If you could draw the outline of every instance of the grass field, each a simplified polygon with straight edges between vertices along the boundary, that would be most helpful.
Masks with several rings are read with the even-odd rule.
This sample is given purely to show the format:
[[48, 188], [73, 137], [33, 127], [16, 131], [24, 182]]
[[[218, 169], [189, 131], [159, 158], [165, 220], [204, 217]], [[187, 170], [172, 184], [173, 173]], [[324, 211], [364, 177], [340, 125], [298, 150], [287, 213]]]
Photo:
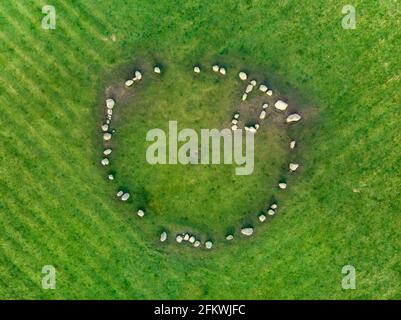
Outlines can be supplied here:
[[[1, 125], [0, 268], [0, 298], [49, 299], [163, 299], [318, 299], [401, 299], [400, 229], [401, 179], [399, 142], [401, 65], [401, 1], [352, 1], [357, 11], [356, 30], [344, 30], [341, 26], [343, 4], [336, 1], [141, 1], [54, 1], [57, 12], [57, 29], [44, 31], [41, 27], [43, 1], [0, 1], [0, 95]], [[188, 176], [188, 169], [167, 167], [157, 172], [141, 162], [146, 131], [155, 124], [165, 127], [168, 120], [177, 120], [185, 126], [197, 119], [195, 127], [220, 125], [230, 119], [235, 74], [231, 74], [223, 84], [213, 81], [211, 72], [198, 82], [193, 82], [191, 68], [196, 62], [206, 66], [216, 62], [225, 63], [237, 70], [245, 68], [265, 77], [282, 95], [295, 102], [309, 116], [296, 135], [301, 142], [297, 154], [303, 169], [280, 200], [280, 213], [256, 232], [254, 237], [210, 250], [177, 250], [175, 246], [162, 247], [157, 240], [159, 224], [170, 223], [172, 228], [191, 227], [223, 235], [226, 223], [240, 224], [242, 215], [255, 213], [272, 194], [271, 187], [281, 167], [280, 148], [284, 133], [276, 130], [257, 160], [268, 164], [246, 182], [245, 186], [256, 184], [254, 193], [244, 188], [224, 197], [229, 188], [213, 192], [213, 185], [224, 186], [232, 169], [224, 168], [215, 174], [208, 168], [195, 167]], [[116, 139], [118, 151], [112, 160], [118, 173], [117, 182], [126, 184], [139, 194], [159, 194], [160, 198], [152, 197], [151, 206], [159, 209], [149, 214], [149, 220], [139, 222], [132, 209], [116, 201], [113, 189], [99, 164], [101, 148], [99, 123], [105, 88], [139, 66], [159, 62], [166, 66], [166, 75], [140, 90], [121, 110]], [[44, 290], [41, 286], [43, 265], [53, 265], [57, 271], [57, 290]], [[357, 272], [357, 289], [342, 290], [343, 265], [353, 265]], [[163, 185], [177, 186], [175, 177], [184, 174], [180, 198], [171, 203], [176, 190]], [[221, 99], [222, 108], [212, 115], [214, 97]], [[218, 215], [221, 208], [227, 209], [233, 207], [226, 219]], [[191, 198], [193, 202], [191, 220], [185, 219]], [[194, 115], [187, 113], [192, 105], [203, 106]], [[196, 196], [183, 187], [195, 185]], [[138, 206], [144, 204], [144, 198], [139, 197]], [[210, 91], [210, 100], [202, 93]], [[222, 95], [218, 88], [228, 88]]]

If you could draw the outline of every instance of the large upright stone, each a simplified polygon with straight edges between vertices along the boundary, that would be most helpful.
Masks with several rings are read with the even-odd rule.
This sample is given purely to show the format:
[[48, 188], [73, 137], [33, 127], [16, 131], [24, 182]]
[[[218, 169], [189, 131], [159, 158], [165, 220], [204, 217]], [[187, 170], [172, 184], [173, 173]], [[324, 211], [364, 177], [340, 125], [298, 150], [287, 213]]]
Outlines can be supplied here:
[[109, 98], [110, 99], [106, 99], [106, 106], [108, 109], [112, 109], [114, 107], [115, 103], [115, 101], [113, 99]]
[[275, 108], [281, 111], [285, 111], [287, 109], [288, 105], [289, 104], [281, 100], [279, 100], [275, 103], [274, 107], [275, 105]]
[[245, 227], [247, 228], [242, 228], [241, 231], [242, 234], [247, 236], [251, 236], [253, 234], [254, 230], [252, 227]]
[[302, 117], [298, 114], [294, 113], [296, 114], [292, 114], [288, 116], [286, 120], [288, 122], [286, 123], [299, 122], [297, 121], [301, 120]]
[[111, 133], [110, 133], [107, 132], [103, 134], [103, 137], [104, 141], [108, 141], [111, 140], [111, 136], [112, 137]]
[[160, 236], [160, 240], [161, 242], [165, 242], [167, 239], [167, 233], [164, 231], [163, 231]]
[[240, 80], [245, 81], [247, 78], [247, 74], [244, 72], [239, 72], [239, 76]]

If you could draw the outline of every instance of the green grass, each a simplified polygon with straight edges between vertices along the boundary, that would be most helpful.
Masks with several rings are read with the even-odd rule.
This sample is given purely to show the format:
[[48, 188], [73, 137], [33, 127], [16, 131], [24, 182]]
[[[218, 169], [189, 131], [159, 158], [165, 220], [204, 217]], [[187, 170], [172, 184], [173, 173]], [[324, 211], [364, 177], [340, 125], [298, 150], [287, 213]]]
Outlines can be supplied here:
[[[400, 238], [400, 155], [398, 143], [401, 139], [399, 106], [400, 98], [400, 1], [354, 1], [357, 11], [357, 30], [341, 29], [341, 5], [336, 1], [316, 1], [307, 4], [293, 1], [218, 1], [180, 2], [102, 1], [53, 1], [57, 11], [57, 30], [41, 30], [41, 8], [46, 1], [0, 2], [0, 111], [1, 140], [0, 263], [0, 298], [13, 298], [136, 298], [244, 298], [267, 299], [272, 298], [393, 299], [401, 297]], [[156, 237], [159, 224], [179, 222], [173, 228], [185, 226], [223, 233], [226, 221], [239, 225], [243, 213], [254, 214], [272, 193], [271, 185], [280, 167], [269, 163], [263, 173], [252, 178], [260, 187], [266, 180], [266, 187], [247, 197], [248, 190], [238, 190], [238, 201], [246, 200], [220, 224], [219, 207], [229, 207], [229, 199], [217, 203], [227, 190], [212, 194], [206, 205], [213, 223], [202, 222], [206, 214], [196, 210], [190, 221], [184, 221], [186, 204], [192, 196], [186, 189], [180, 201], [168, 202], [175, 190], [167, 190], [158, 198], [153, 196], [148, 221], [139, 222], [132, 208], [116, 202], [113, 189], [99, 165], [100, 141], [98, 130], [104, 91], [109, 83], [124, 77], [134, 66], [159, 61], [168, 68], [160, 83], [150, 81], [121, 111], [116, 140], [118, 151], [113, 159], [119, 182], [137, 191], [150, 183], [150, 194], [156, 194], [168, 177], [193, 170], [183, 181], [185, 187], [195, 175], [205, 182], [210, 174], [207, 167], [163, 168], [160, 174], [141, 164], [138, 151], [146, 148], [140, 139], [153, 123], [165, 125], [172, 116], [185, 126], [193, 119], [188, 113], [175, 114], [194, 103], [208, 110], [215, 105], [201, 93], [208, 89], [222, 101], [215, 118], [208, 112], [195, 111], [199, 126], [221, 125], [220, 120], [228, 121], [234, 97], [217, 92], [221, 86], [234, 89], [234, 77], [221, 84], [214, 82], [211, 74], [195, 84], [200, 91], [183, 96], [192, 85], [191, 64], [226, 63], [235, 70], [246, 68], [267, 79], [284, 96], [297, 103], [308, 119], [296, 133], [301, 143], [295, 156], [302, 162], [303, 172], [290, 182], [290, 188], [282, 197], [279, 215], [257, 231], [253, 238], [218, 247], [209, 252], [160, 247]], [[41, 268], [49, 263], [57, 268], [57, 290], [41, 290]], [[358, 289], [346, 291], [341, 288], [341, 267], [349, 264], [356, 267]], [[229, 177], [224, 174], [228, 167], [216, 173], [217, 185], [223, 186]], [[195, 190], [204, 196], [210, 189], [201, 184]], [[194, 208], [200, 209], [202, 199], [194, 197]], [[261, 153], [259, 160], [275, 159]], [[280, 146], [278, 137], [269, 147]], [[181, 86], [172, 86], [173, 76]], [[167, 112], [152, 113], [165, 107]]]

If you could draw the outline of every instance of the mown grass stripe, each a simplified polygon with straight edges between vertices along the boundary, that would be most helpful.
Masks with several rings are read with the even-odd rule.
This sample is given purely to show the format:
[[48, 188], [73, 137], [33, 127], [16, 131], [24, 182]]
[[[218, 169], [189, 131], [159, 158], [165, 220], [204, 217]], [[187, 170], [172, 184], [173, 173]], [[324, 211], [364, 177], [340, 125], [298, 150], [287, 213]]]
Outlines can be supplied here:
[[[63, 25], [59, 23], [56, 29], [62, 31], [67, 38], [73, 43], [80, 45], [80, 54], [90, 60], [94, 63], [99, 63], [103, 60], [99, 58], [100, 54], [95, 50], [88, 45], [89, 41], [82, 41], [82, 35], [78, 34], [73, 27], [74, 23], [68, 18], [69, 17], [65, 15], [63, 16], [66, 21], [72, 22], [69, 26], [67, 23], [65, 28], [60, 27]], [[23, 3], [15, 2], [15, 8], [20, 16], [28, 19], [28, 21], [37, 21], [37, 18], [34, 14], [35, 10], [28, 10], [28, 6], [21, 5]], [[58, 15], [60, 20], [60, 12]], [[38, 24], [38, 28], [41, 26]]]

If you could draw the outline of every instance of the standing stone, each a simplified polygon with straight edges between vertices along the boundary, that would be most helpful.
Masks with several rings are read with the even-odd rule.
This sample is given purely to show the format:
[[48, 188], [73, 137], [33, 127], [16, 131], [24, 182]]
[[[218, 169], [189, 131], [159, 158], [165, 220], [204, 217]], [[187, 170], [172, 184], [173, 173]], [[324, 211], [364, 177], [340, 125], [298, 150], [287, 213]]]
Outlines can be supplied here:
[[290, 163], [289, 166], [289, 170], [292, 172], [294, 172], [298, 169], [299, 165], [300, 164], [294, 163]]
[[274, 204], [271, 204], [270, 208], [274, 210], [277, 209], [278, 205], [276, 203], [272, 203]]
[[136, 72], [135, 70], [135, 76], [133, 80], [137, 80], [138, 81], [142, 79], [142, 74], [141, 72], [137, 70]]
[[163, 231], [160, 236], [160, 242], [165, 242], [167, 239], [167, 233], [164, 231]]
[[239, 72], [239, 76], [240, 80], [245, 81], [247, 78], [247, 74], [244, 72]]
[[268, 89], [269, 88], [265, 85], [261, 84], [259, 87], [259, 90], [262, 92], [266, 92]]
[[102, 131], [105, 132], [107, 131], [109, 127], [108, 124], [103, 124], [101, 127]]
[[290, 143], [290, 149], [294, 149], [296, 145], [296, 141], [294, 140], [293, 139]]
[[280, 189], [284, 190], [285, 189], [287, 188], [287, 184], [285, 183], [279, 183], [279, 185], [278, 185]]
[[107, 132], [103, 134], [103, 137], [104, 141], [108, 141], [111, 140], [112, 135], [109, 133]]
[[119, 197], [119, 198], [125, 193], [121, 190], [117, 192], [117, 197]]
[[269, 209], [267, 212], [268, 215], [273, 216], [275, 213], [276, 212], [272, 209]]
[[256, 80], [251, 80], [250, 83], [254, 88], [257, 84]]
[[270, 106], [266, 103], [264, 103], [262, 106], [263, 109], [266, 109]]
[[160, 67], [156, 66], [154, 68], [154, 73], [159, 74], [161, 73], [161, 71]]
[[286, 120], [288, 122], [286, 123], [299, 122], [297, 121], [301, 120], [301, 116], [300, 115], [295, 113], [296, 114], [292, 114], [288, 116]]
[[217, 65], [213, 65], [212, 69], [214, 72], [218, 72], [219, 70], [219, 66]]
[[236, 119], [232, 119], [231, 123], [237, 125], [238, 124], [238, 120]]
[[177, 243], [181, 243], [183, 240], [182, 236], [181, 235], [177, 235], [176, 237], [176, 241]]
[[109, 173], [108, 178], [110, 181], [114, 180], [114, 175], [110, 174]]
[[132, 79], [127, 80], [125, 82], [125, 86], [128, 87], [132, 86], [134, 82]]
[[200, 73], [201, 70], [200, 69], [198, 66], [195, 66], [193, 70], [194, 70], [195, 73]]
[[234, 236], [231, 234], [230, 234], [226, 236], [226, 240], [228, 240], [229, 241], [234, 239]]
[[188, 241], [193, 244], [195, 241], [196, 240], [194, 236], [191, 236]]
[[188, 241], [190, 237], [191, 236], [187, 233], [186, 233], [183, 238], [185, 241]]
[[247, 95], [245, 92], [242, 97], [242, 101], [245, 101], [247, 99]]
[[139, 209], [137, 212], [137, 215], [142, 218], [143, 216], [144, 218], [145, 212], [143, 210]]
[[223, 67], [222, 66], [219, 70], [220, 74], [225, 75], [226, 75], [226, 69]]
[[205, 244], [206, 249], [211, 249], [213, 245], [212, 241], [208, 240], [210, 241], [206, 241]]
[[264, 111], [261, 111], [259, 118], [262, 120], [265, 119], [266, 115], [266, 111], [262, 110]]
[[231, 127], [232, 131], [234, 131], [238, 129], [238, 126], [235, 124], [234, 123]]
[[253, 234], [254, 230], [252, 227], [245, 227], [247, 228], [242, 228], [241, 231], [242, 234], [247, 236], [251, 236]]
[[263, 214], [261, 214], [261, 216], [260, 214], [258, 218], [260, 222], [264, 222], [266, 220], [266, 216]]
[[130, 195], [129, 193], [124, 193], [121, 198], [122, 201], [127, 201], [129, 199]]
[[266, 91], [266, 93], [268, 96], [272, 96], [273, 95], [273, 91], [270, 89]]
[[240, 114], [239, 113], [235, 113], [234, 115], [234, 119], [237, 119], [238, 121]]
[[250, 83], [246, 88], [245, 93], [250, 93], [253, 89], [253, 87]]
[[275, 103], [274, 107], [275, 105], [275, 108], [281, 111], [285, 111], [287, 109], [288, 105], [289, 104], [281, 100], [279, 100]]
[[199, 247], [201, 243], [199, 240], [196, 240], [193, 245], [195, 246], [193, 247]]
[[108, 109], [112, 109], [114, 107], [115, 103], [115, 101], [113, 99], [109, 98], [110, 99], [106, 99], [106, 106]]
[[107, 158], [105, 158], [101, 160], [101, 164], [104, 166], [110, 165], [109, 164], [109, 159]]
[[103, 152], [104, 156], [105, 154], [106, 156], [111, 154], [112, 153], [112, 149], [108, 148], [110, 149], [105, 149]]

